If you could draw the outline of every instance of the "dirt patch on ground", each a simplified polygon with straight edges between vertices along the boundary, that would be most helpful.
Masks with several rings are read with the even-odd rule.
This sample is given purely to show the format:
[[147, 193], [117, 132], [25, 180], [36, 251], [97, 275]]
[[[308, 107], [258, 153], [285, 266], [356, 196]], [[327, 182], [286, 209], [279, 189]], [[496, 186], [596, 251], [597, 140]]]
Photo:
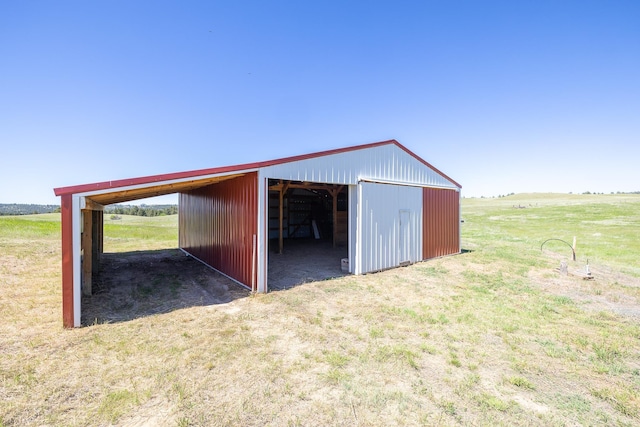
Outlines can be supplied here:
[[172, 311], [186, 307], [223, 304], [249, 295], [249, 290], [177, 249], [167, 250], [103, 254], [101, 265], [93, 281], [93, 295], [83, 297], [82, 324], [122, 321]]
[[545, 290], [555, 295], [568, 297], [586, 310], [599, 311], [610, 311], [616, 314], [640, 320], [640, 279], [620, 272], [605, 266], [595, 265], [589, 265], [590, 277], [586, 273], [586, 265], [579, 262], [565, 261], [567, 265], [567, 274], [563, 274], [560, 269], [561, 257], [556, 257], [559, 267], [550, 271], [538, 270], [533, 270], [529, 275], [533, 282]]

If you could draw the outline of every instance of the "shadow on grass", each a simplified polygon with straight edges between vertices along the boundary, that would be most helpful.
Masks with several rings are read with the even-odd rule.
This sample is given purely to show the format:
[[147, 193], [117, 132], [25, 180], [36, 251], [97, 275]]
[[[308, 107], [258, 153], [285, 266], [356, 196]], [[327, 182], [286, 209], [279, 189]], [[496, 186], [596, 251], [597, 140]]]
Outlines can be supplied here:
[[153, 250], [103, 254], [100, 266], [94, 272], [92, 287], [92, 296], [82, 296], [82, 325], [120, 322], [173, 311], [189, 307], [222, 304], [251, 295], [249, 290], [177, 249]]

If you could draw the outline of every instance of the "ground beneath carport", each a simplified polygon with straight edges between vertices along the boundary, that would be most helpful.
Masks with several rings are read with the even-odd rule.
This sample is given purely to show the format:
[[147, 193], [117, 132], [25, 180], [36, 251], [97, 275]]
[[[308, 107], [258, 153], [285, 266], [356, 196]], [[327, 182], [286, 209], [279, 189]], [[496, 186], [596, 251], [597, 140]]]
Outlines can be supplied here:
[[82, 324], [123, 321], [172, 311], [186, 307], [222, 304], [250, 295], [250, 291], [237, 283], [177, 249], [120, 253], [104, 253], [98, 273], [93, 282], [93, 295], [83, 298]]
[[[117, 322], [168, 312], [188, 307], [222, 304], [251, 295], [248, 289], [177, 249], [155, 250], [104, 254], [93, 280], [91, 296], [82, 296], [82, 324]], [[341, 259], [347, 257], [347, 249], [343, 247], [333, 248], [331, 242], [315, 240], [286, 241], [283, 253], [279, 255], [276, 250], [269, 253], [269, 289], [274, 291], [287, 289], [300, 284], [338, 277], [348, 274], [341, 270]]]

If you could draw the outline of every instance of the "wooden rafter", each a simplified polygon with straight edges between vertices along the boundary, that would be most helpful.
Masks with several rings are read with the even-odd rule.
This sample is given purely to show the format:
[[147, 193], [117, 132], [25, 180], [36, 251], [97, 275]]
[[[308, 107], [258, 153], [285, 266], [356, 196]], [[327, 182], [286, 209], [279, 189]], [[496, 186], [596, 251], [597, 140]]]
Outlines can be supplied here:
[[[277, 184], [270, 185], [268, 190], [280, 191], [286, 183], [287, 188], [294, 189], [319, 190], [324, 190], [330, 192], [336, 188], [336, 184], [322, 184], [318, 183], [302, 182], [284, 181], [280, 180]], [[341, 188], [344, 186], [340, 186]]]
[[91, 199], [94, 203], [105, 205], [119, 203], [136, 200], [175, 193], [186, 192], [209, 185], [217, 183], [244, 175], [245, 174], [228, 175], [175, 183], [152, 185], [141, 188], [125, 190], [119, 190], [102, 194], [92, 195]]

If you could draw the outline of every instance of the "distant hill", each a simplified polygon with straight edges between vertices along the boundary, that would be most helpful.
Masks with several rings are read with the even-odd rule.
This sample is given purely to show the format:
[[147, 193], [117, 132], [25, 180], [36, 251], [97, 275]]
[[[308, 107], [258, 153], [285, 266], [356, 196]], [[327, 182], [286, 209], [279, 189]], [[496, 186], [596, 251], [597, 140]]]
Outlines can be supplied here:
[[60, 206], [58, 205], [25, 204], [0, 204], [0, 215], [19, 215], [40, 214], [58, 212], [60, 211]]

